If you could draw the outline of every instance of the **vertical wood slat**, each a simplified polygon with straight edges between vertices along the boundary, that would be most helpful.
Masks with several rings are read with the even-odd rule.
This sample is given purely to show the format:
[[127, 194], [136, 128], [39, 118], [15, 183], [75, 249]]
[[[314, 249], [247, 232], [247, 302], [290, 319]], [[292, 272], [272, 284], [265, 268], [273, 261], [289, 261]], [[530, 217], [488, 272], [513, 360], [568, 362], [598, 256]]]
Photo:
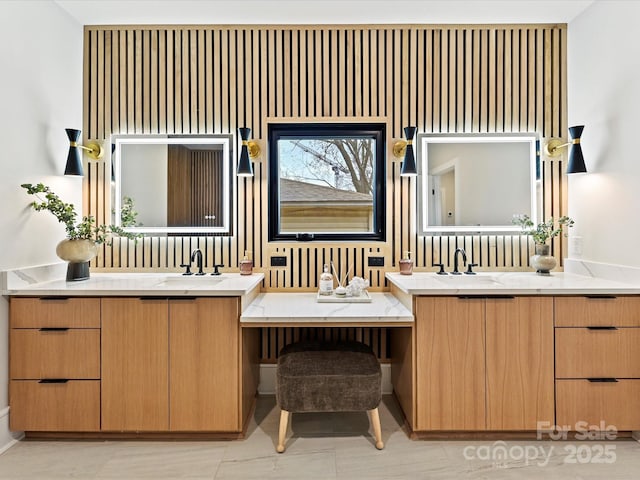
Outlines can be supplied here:
[[[497, 28], [428, 27], [389, 28], [313, 27], [268, 28], [264, 27], [85, 27], [84, 128], [85, 138], [105, 138], [112, 133], [157, 132], [180, 133], [236, 132], [237, 126], [250, 126], [265, 148], [264, 118], [282, 115], [321, 118], [355, 114], [388, 116], [391, 139], [402, 137], [402, 128], [410, 123], [419, 125], [419, 131], [539, 131], [545, 139], [554, 136], [566, 138], [566, 28], [561, 26], [501, 26]], [[265, 241], [266, 154], [255, 163], [256, 177], [237, 190], [237, 216], [232, 237], [177, 242], [154, 240], [136, 246], [122, 240], [104, 249], [97, 263], [106, 268], [176, 268], [188, 248], [197, 241], [209, 250], [207, 267], [215, 261], [234, 269], [244, 250], [253, 250], [255, 264], [267, 270], [269, 249]], [[414, 184], [390, 172], [389, 243], [383, 248], [387, 269], [393, 269], [402, 248], [415, 249], [416, 267], [429, 270], [435, 254], [449, 260], [458, 237], [419, 237], [411, 225]], [[473, 245], [483, 267], [527, 269], [527, 238], [473, 237]], [[546, 217], [566, 212], [566, 181], [561, 160], [544, 159], [544, 210]], [[108, 169], [89, 164], [84, 206], [95, 218], [108, 220], [110, 208], [107, 188], [96, 188], [96, 183], [107, 183]], [[296, 264], [302, 277], [291, 283], [292, 265], [272, 276], [274, 284], [305, 287], [314, 285], [317, 253], [322, 244], [296, 252]], [[376, 288], [385, 284], [379, 270], [361, 266]], [[368, 255], [370, 246], [357, 246], [356, 259]], [[557, 242], [553, 253], [561, 255], [562, 242]], [[400, 164], [388, 160], [389, 171]]]

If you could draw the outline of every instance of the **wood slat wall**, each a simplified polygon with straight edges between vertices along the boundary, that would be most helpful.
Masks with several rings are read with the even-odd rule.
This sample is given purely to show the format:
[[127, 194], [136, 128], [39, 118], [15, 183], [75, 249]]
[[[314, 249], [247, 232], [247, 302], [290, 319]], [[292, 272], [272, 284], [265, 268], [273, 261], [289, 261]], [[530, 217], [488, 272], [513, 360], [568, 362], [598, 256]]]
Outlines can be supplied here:
[[[399, 177], [400, 161], [391, 155], [392, 140], [402, 138], [402, 127], [415, 124], [420, 132], [537, 132], [544, 139], [567, 136], [566, 25], [534, 25], [278, 26], [85, 26], [84, 138], [108, 141], [110, 134], [137, 133], [236, 133], [238, 127], [250, 127], [264, 154], [254, 162], [255, 177], [237, 179], [232, 237], [148, 237], [136, 243], [116, 238], [112, 247], [104, 246], [93, 267], [108, 270], [178, 270], [193, 248], [202, 248], [207, 269], [218, 262], [235, 272], [244, 250], [252, 250], [256, 269], [265, 273], [264, 290], [315, 289], [322, 263], [331, 258], [338, 264], [354, 262], [356, 274], [369, 279], [373, 289], [385, 290], [384, 270], [395, 270], [402, 250], [415, 251], [416, 270], [431, 271], [433, 261], [451, 265], [455, 248], [464, 247], [481, 270], [528, 270], [528, 258], [534, 248], [529, 238], [516, 235], [424, 236], [416, 232], [416, 180]], [[269, 121], [367, 119], [374, 117], [388, 122], [387, 186], [387, 242], [362, 244], [267, 243], [267, 209], [266, 126]], [[84, 211], [103, 223], [110, 218], [110, 162], [86, 160]], [[565, 158], [543, 159], [542, 189], [545, 218], [566, 214], [566, 176], [563, 172]], [[287, 267], [270, 268], [270, 255], [286, 255]], [[367, 267], [369, 255], [385, 256], [384, 268]], [[562, 238], [554, 240], [553, 253], [561, 262], [565, 248]]]

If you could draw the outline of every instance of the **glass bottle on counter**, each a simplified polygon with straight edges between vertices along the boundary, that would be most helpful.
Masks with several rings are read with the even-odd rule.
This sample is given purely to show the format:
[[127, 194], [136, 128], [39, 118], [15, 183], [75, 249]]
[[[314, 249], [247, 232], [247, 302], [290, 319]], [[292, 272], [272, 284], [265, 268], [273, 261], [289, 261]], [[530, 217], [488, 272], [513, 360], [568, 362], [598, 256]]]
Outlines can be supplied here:
[[329, 296], [327, 295], [332, 295], [333, 291], [333, 275], [329, 272], [329, 268], [328, 264], [324, 264], [323, 271], [320, 277], [319, 288], [319, 294]]
[[250, 275], [252, 274], [253, 262], [251, 258], [250, 260], [250, 253], [252, 252], [246, 251], [245, 250], [244, 258], [240, 261], [239, 265], [240, 269], [240, 274], [243, 275]]
[[404, 275], [412, 275], [413, 265], [413, 261], [410, 257], [411, 252], [409, 251], [405, 251], [403, 257], [399, 262], [400, 269], [400, 273]]

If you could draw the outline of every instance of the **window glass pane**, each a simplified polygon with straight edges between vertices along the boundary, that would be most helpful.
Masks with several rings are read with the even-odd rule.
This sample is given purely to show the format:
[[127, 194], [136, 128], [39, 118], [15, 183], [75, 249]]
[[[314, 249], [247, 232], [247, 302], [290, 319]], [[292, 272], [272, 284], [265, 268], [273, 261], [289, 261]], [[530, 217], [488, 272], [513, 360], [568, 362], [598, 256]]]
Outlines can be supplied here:
[[374, 232], [373, 203], [373, 190], [375, 147], [375, 140], [368, 138], [335, 138], [321, 139], [280, 139], [278, 143], [278, 153], [280, 173], [280, 231], [284, 233], [307, 232]]

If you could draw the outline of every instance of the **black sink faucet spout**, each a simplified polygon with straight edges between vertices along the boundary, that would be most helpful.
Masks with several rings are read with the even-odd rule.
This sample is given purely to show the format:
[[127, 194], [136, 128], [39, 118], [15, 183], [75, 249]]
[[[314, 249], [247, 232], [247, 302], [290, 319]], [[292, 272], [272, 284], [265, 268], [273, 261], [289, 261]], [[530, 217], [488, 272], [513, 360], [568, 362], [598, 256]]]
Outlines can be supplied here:
[[205, 274], [203, 270], [203, 260], [202, 253], [200, 249], [195, 249], [192, 253], [191, 258], [191, 262], [193, 263], [195, 259], [198, 270], [199, 271], [195, 274], [197, 275], [203, 275]]
[[454, 257], [454, 269], [451, 273], [455, 275], [460, 275], [461, 273], [459, 270], [459, 265], [458, 261], [459, 257], [458, 255], [461, 254], [464, 265], [466, 265], [467, 260], [466, 253], [463, 248], [458, 248], [455, 250]]

